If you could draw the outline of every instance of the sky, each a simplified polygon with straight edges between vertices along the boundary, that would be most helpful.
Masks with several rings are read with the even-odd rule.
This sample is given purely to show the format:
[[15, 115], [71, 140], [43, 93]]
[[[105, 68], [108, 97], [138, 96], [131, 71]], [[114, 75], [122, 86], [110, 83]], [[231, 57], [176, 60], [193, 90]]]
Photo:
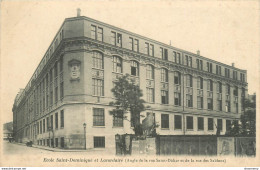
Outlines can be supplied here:
[[5, 0], [1, 2], [1, 29], [0, 87], [1, 121], [4, 122], [12, 121], [12, 108], [15, 97], [20, 88], [24, 88], [30, 79], [35, 70], [65, 18], [77, 16], [76, 9], [80, 7], [82, 16], [86, 16], [127, 30], [167, 44], [171, 41], [172, 46], [195, 53], [199, 49], [201, 55], [208, 58], [230, 65], [235, 62], [235, 67], [242, 69], [247, 70], [248, 89], [249, 95], [259, 90], [259, 62], [260, 32], [259, 1], [255, 0], [247, 1], [237, 0], [218, 1], [212, 0], [208, 1], [194, 0], [176, 1], [160, 0], [146, 0], [140, 1], [134, 0], [130, 1], [108, 0], [93, 1], [87, 0], [62, 1], [54, 0], [50, 1], [44, 0], [33, 0], [29, 1], [21, 0]]

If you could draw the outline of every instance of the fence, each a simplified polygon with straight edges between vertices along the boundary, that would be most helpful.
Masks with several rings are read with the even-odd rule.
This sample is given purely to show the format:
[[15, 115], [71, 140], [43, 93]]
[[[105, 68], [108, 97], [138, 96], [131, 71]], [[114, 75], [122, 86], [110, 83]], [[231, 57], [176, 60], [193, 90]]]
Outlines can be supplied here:
[[[130, 150], [129, 154], [134, 154], [132, 155], [140, 154], [153, 155], [151, 154], [164, 155], [191, 155], [220, 156], [234, 155], [237, 156], [256, 156], [256, 137], [232, 137], [220, 136], [218, 137], [214, 135], [210, 136], [202, 135], [167, 135], [163, 136], [159, 135], [155, 138], [147, 138], [143, 140], [132, 140], [131, 136]], [[124, 145], [120, 145], [122, 150], [117, 149], [117, 154], [125, 154], [121, 151], [124, 150]], [[117, 147], [119, 144], [117, 141]]]

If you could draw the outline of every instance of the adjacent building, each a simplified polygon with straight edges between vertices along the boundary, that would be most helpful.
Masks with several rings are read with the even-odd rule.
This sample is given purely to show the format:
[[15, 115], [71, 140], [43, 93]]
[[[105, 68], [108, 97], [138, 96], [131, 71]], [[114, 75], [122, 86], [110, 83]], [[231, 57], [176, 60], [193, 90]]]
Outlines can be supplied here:
[[7, 122], [9, 123], [5, 123], [3, 126], [3, 139], [6, 140], [13, 140], [13, 122]]
[[221, 128], [221, 134], [225, 134], [229, 128], [232, 120], [238, 120], [244, 108], [242, 102], [247, 93], [247, 72], [232, 65], [227, 65], [202, 56], [199, 53], [195, 54], [145, 37], [93, 19], [83, 16], [65, 19], [27, 85], [16, 97], [13, 108], [14, 135], [16, 142], [25, 142], [31, 140], [35, 144], [63, 148], [90, 148], [102, 148], [115, 150], [115, 134], [134, 134], [129, 120], [125, 120], [119, 115], [111, 115], [110, 112], [113, 108], [109, 104], [113, 99], [112, 89], [115, 81], [121, 76], [127, 73], [133, 78], [143, 91], [143, 98], [146, 102], [147, 110], [141, 113], [146, 116], [151, 113], [155, 116], [155, 120], [158, 125], [156, 132], [161, 135], [209, 135], [216, 134], [216, 127]]

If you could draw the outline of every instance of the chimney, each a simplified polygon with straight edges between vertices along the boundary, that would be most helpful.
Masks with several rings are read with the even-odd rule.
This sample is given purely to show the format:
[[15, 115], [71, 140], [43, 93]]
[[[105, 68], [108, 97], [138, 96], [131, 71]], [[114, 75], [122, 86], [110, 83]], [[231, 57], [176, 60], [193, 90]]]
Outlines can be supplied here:
[[81, 9], [79, 7], [77, 10], [77, 17], [80, 17], [81, 15]]
[[200, 55], [200, 50], [197, 50], [197, 55], [201, 56]]
[[232, 67], [235, 67], [235, 63], [232, 63]]

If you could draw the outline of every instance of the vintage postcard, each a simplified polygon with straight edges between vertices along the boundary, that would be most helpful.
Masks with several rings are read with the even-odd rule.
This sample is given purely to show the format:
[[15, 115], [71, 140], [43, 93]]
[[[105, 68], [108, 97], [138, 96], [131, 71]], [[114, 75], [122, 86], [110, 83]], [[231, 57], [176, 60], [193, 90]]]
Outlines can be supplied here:
[[215, 0], [209, 1], [194, 0], [184, 1], [157, 0], [133, 1], [106, 0], [96, 1], [70, 1], [46, 0], [32, 1], [26, 0], [18, 1], [1, 0], [1, 103], [1, 136], [0, 167], [7, 167], [133, 167], [182, 167], [186, 166], [201, 167], [259, 167], [259, 104], [259, 59], [260, 36], [259, 0], [219, 1]]

